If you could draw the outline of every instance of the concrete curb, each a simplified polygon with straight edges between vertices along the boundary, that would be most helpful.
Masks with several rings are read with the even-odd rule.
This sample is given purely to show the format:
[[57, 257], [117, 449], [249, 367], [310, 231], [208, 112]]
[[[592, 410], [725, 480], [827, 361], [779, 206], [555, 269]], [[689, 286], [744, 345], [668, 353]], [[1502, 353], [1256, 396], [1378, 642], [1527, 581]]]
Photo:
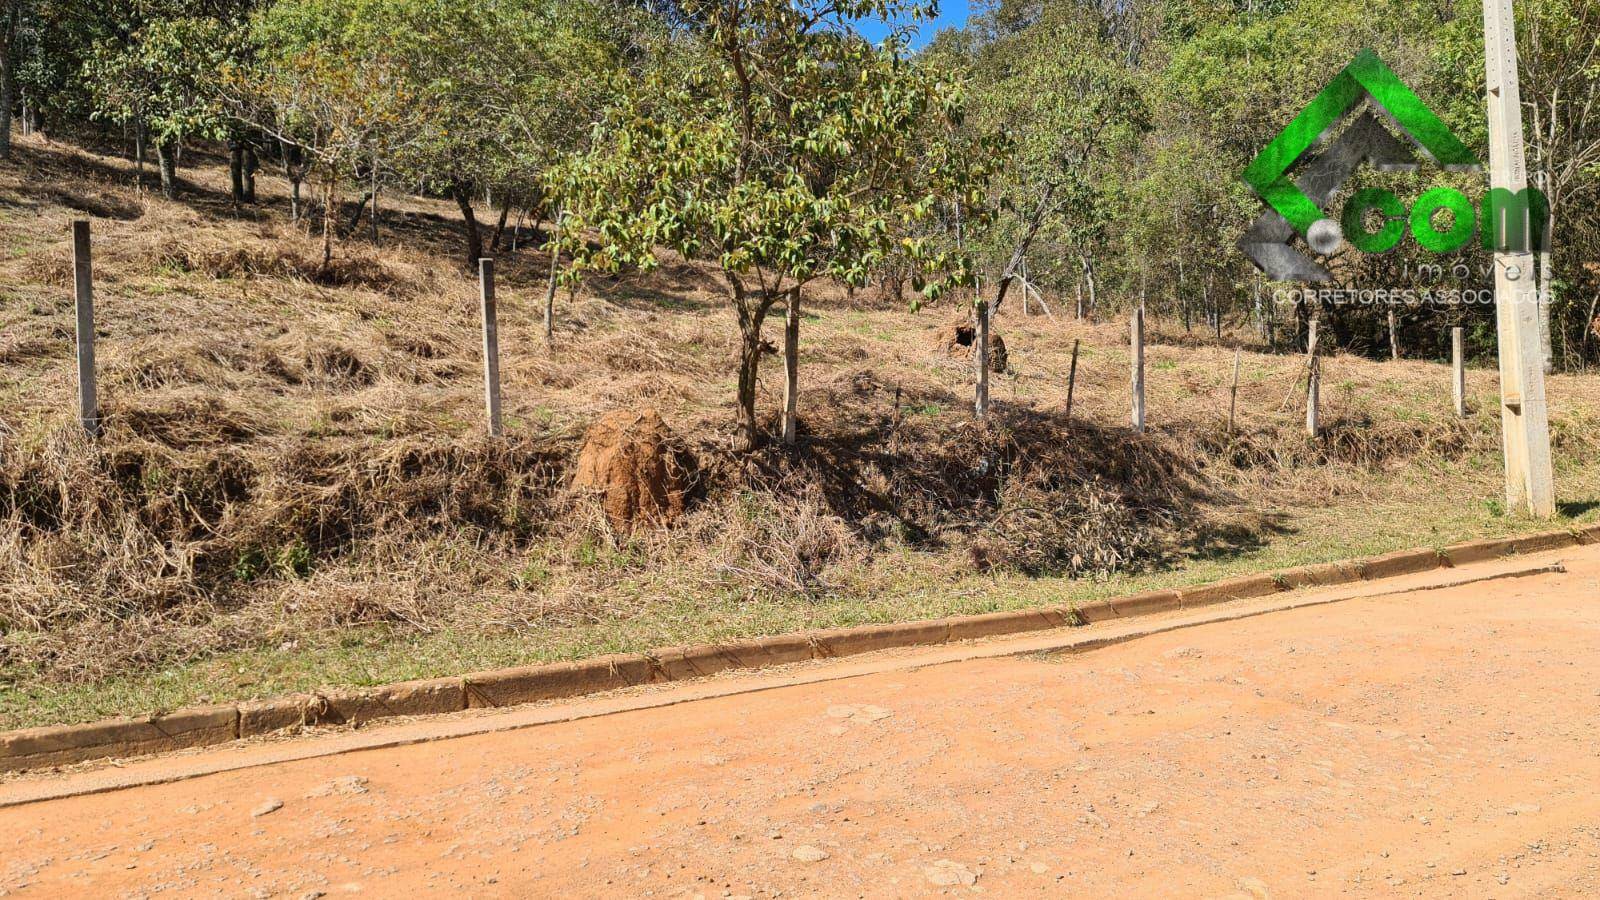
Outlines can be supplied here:
[[342, 690], [180, 710], [140, 719], [123, 718], [78, 725], [41, 727], [0, 733], [0, 773], [56, 766], [102, 758], [133, 756], [206, 746], [298, 727], [329, 724], [358, 725], [381, 719], [503, 707], [712, 675], [730, 669], [754, 669], [786, 663], [1035, 631], [1205, 606], [1306, 587], [1324, 587], [1409, 574], [1600, 542], [1599, 525], [1587, 528], [1400, 551], [1370, 558], [1300, 567], [1274, 573], [1240, 577], [1177, 590], [1159, 590], [1078, 605], [1037, 608], [911, 622], [877, 624], [627, 654], [398, 683], [362, 690]]

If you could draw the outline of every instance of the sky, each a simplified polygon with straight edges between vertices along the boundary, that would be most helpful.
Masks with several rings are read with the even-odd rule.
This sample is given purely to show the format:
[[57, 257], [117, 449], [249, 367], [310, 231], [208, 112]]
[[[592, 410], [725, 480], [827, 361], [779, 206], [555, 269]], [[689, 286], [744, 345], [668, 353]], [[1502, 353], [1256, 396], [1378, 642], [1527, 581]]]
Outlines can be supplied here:
[[[958, 27], [964, 24], [970, 13], [970, 0], [940, 0], [938, 17], [934, 20], [921, 22], [918, 26], [918, 31], [911, 43], [912, 49], [919, 49], [927, 44], [940, 30], [950, 27]], [[890, 26], [882, 21], [862, 21], [857, 24], [860, 32], [871, 40], [876, 41], [887, 35]]]

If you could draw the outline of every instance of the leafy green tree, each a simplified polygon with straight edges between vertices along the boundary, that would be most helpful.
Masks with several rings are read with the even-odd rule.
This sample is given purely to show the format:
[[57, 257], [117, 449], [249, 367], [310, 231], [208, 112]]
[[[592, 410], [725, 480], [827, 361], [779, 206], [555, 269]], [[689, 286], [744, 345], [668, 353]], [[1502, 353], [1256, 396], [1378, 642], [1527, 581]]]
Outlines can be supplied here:
[[[1005, 130], [1011, 149], [991, 188], [998, 217], [987, 229], [967, 228], [961, 238], [983, 258], [993, 294], [977, 298], [978, 331], [987, 332], [988, 318], [998, 311], [1020, 276], [1031, 249], [1040, 241], [1049, 245], [1051, 259], [1072, 259], [1094, 295], [1096, 259], [1103, 251], [1117, 195], [1118, 172], [1137, 147], [1148, 118], [1137, 75], [1128, 68], [1123, 52], [1106, 38], [1107, 23], [1096, 8], [1071, 4], [1049, 4], [1026, 15], [1020, 4], [1002, 3], [978, 29], [982, 38], [949, 45], [943, 51], [964, 59], [973, 79], [972, 123], [977, 131]], [[982, 416], [987, 408], [986, 339], [978, 338], [977, 411]]]
[[487, 191], [500, 196], [505, 207], [518, 200], [528, 203], [540, 194], [542, 174], [565, 155], [583, 148], [633, 39], [652, 28], [642, 16], [629, 8], [580, 0], [370, 0], [359, 5], [363, 11], [363, 41], [393, 69], [395, 89], [410, 99], [393, 137], [394, 166], [407, 177], [441, 184], [460, 207], [466, 227], [466, 257], [470, 266], [483, 254], [483, 243], [473, 207], [474, 198]]
[[286, 160], [295, 159], [304, 167], [290, 173], [296, 198], [299, 192], [298, 181], [310, 169], [322, 177], [322, 222], [323, 268], [331, 265], [339, 183], [355, 174], [359, 165], [385, 155], [387, 139], [406, 115], [412, 96], [395, 88], [384, 60], [361, 41], [360, 4], [335, 0], [281, 0], [260, 11], [249, 23], [250, 61], [229, 71], [223, 81], [230, 109], [281, 142]]
[[466, 261], [472, 266], [484, 251], [473, 202], [486, 191], [508, 198], [529, 196], [539, 187], [539, 174], [570, 148], [581, 147], [607, 88], [622, 63], [622, 41], [632, 14], [581, 0], [282, 0], [258, 15], [251, 26], [258, 64], [239, 79], [237, 95], [253, 120], [309, 155], [325, 178], [325, 194], [342, 178], [376, 179], [384, 172], [406, 182], [435, 185], [455, 200], [463, 213]]
[[226, 120], [214, 81], [229, 56], [232, 40], [228, 28], [217, 19], [204, 17], [155, 18], [134, 31], [126, 41], [104, 40], [94, 46], [83, 68], [95, 116], [120, 125], [131, 125], [150, 139], [157, 151], [162, 193], [170, 199], [178, 193], [175, 170], [183, 140], [221, 138]]
[[897, 246], [932, 277], [921, 284], [924, 295], [935, 299], [953, 285], [970, 282], [972, 269], [966, 255], [902, 233], [901, 225], [930, 218], [943, 207], [979, 207], [993, 162], [990, 148], [956, 133], [963, 111], [961, 86], [937, 70], [907, 59], [897, 38], [875, 48], [849, 28], [852, 21], [871, 14], [888, 18], [923, 10], [895, 0], [834, 0], [798, 4], [785, 0], [693, 0], [682, 8], [700, 26], [682, 35], [682, 45], [643, 78], [622, 87], [620, 100], [605, 115], [591, 149], [564, 167], [551, 182], [571, 214], [562, 239], [574, 256], [575, 271], [655, 266], [657, 246], [719, 266], [740, 335], [737, 405], [739, 443], [749, 449], [760, 441], [755, 407], [763, 321], [776, 304], [786, 300], [784, 440], [795, 439], [801, 290], [812, 279], [828, 277], [857, 286]]
[[[1558, 356], [1569, 361], [1582, 356], [1596, 336], [1592, 327], [1600, 299], [1600, 284], [1585, 298], [1570, 290], [1582, 277], [1600, 239], [1600, 109], [1593, 99], [1600, 94], [1600, 6], [1580, 0], [1524, 0], [1517, 4], [1518, 37], [1524, 129], [1531, 182], [1544, 191], [1550, 203], [1550, 246], [1539, 259], [1541, 333], [1548, 367]], [[1446, 27], [1433, 47], [1438, 82], [1468, 72], [1467, 89], [1454, 96], [1454, 104], [1441, 111], [1459, 135], [1477, 147], [1487, 146], [1487, 134], [1481, 99], [1485, 73], [1481, 8], [1476, 6]]]

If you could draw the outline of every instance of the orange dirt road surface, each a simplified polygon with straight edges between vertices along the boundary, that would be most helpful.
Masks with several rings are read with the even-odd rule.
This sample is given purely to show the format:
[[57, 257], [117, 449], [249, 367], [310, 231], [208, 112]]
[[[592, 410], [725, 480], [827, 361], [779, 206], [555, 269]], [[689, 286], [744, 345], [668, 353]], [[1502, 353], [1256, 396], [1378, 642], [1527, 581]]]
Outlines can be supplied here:
[[[0, 807], [0, 893], [9, 896], [792, 897], [1026, 895], [1230, 897], [1411, 896], [1600, 897], [1600, 548], [1587, 548], [1355, 587], [1369, 595], [1187, 627], [1181, 613], [1138, 623], [1171, 630], [1076, 654], [1040, 652], [1114, 623], [979, 644], [880, 654], [603, 698], [212, 749], [173, 757], [0, 782], [0, 805], [38, 794], [105, 791]], [[1318, 597], [1305, 593], [1210, 608], [1213, 619]], [[1440, 586], [1556, 560], [1567, 571]], [[385, 740], [422, 742], [320, 755]]]

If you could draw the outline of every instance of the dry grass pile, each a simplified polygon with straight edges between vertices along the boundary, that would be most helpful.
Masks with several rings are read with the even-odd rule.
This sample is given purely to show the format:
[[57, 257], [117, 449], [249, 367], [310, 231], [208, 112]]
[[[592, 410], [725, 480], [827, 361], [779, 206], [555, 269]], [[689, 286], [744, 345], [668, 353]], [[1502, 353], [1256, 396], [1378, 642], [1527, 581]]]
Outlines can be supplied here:
[[[36, 446], [5, 440], [0, 452], [0, 629], [31, 635], [24, 647], [0, 640], [0, 665], [21, 663], [59, 675], [98, 674], [165, 660], [174, 650], [161, 636], [192, 653], [213, 650], [246, 638], [219, 632], [199, 641], [193, 631], [278, 593], [276, 585], [308, 578], [315, 570], [340, 561], [382, 573], [398, 573], [412, 565], [419, 548], [444, 540], [487, 556], [510, 556], [553, 520], [565, 467], [563, 451], [534, 439], [502, 441], [398, 437], [380, 446], [332, 442], [255, 446], [249, 440], [256, 430], [249, 416], [214, 402], [114, 410], [102, 440], [90, 442], [74, 429], [63, 429]], [[328, 615], [322, 624], [338, 625], [384, 618], [369, 611]]]

